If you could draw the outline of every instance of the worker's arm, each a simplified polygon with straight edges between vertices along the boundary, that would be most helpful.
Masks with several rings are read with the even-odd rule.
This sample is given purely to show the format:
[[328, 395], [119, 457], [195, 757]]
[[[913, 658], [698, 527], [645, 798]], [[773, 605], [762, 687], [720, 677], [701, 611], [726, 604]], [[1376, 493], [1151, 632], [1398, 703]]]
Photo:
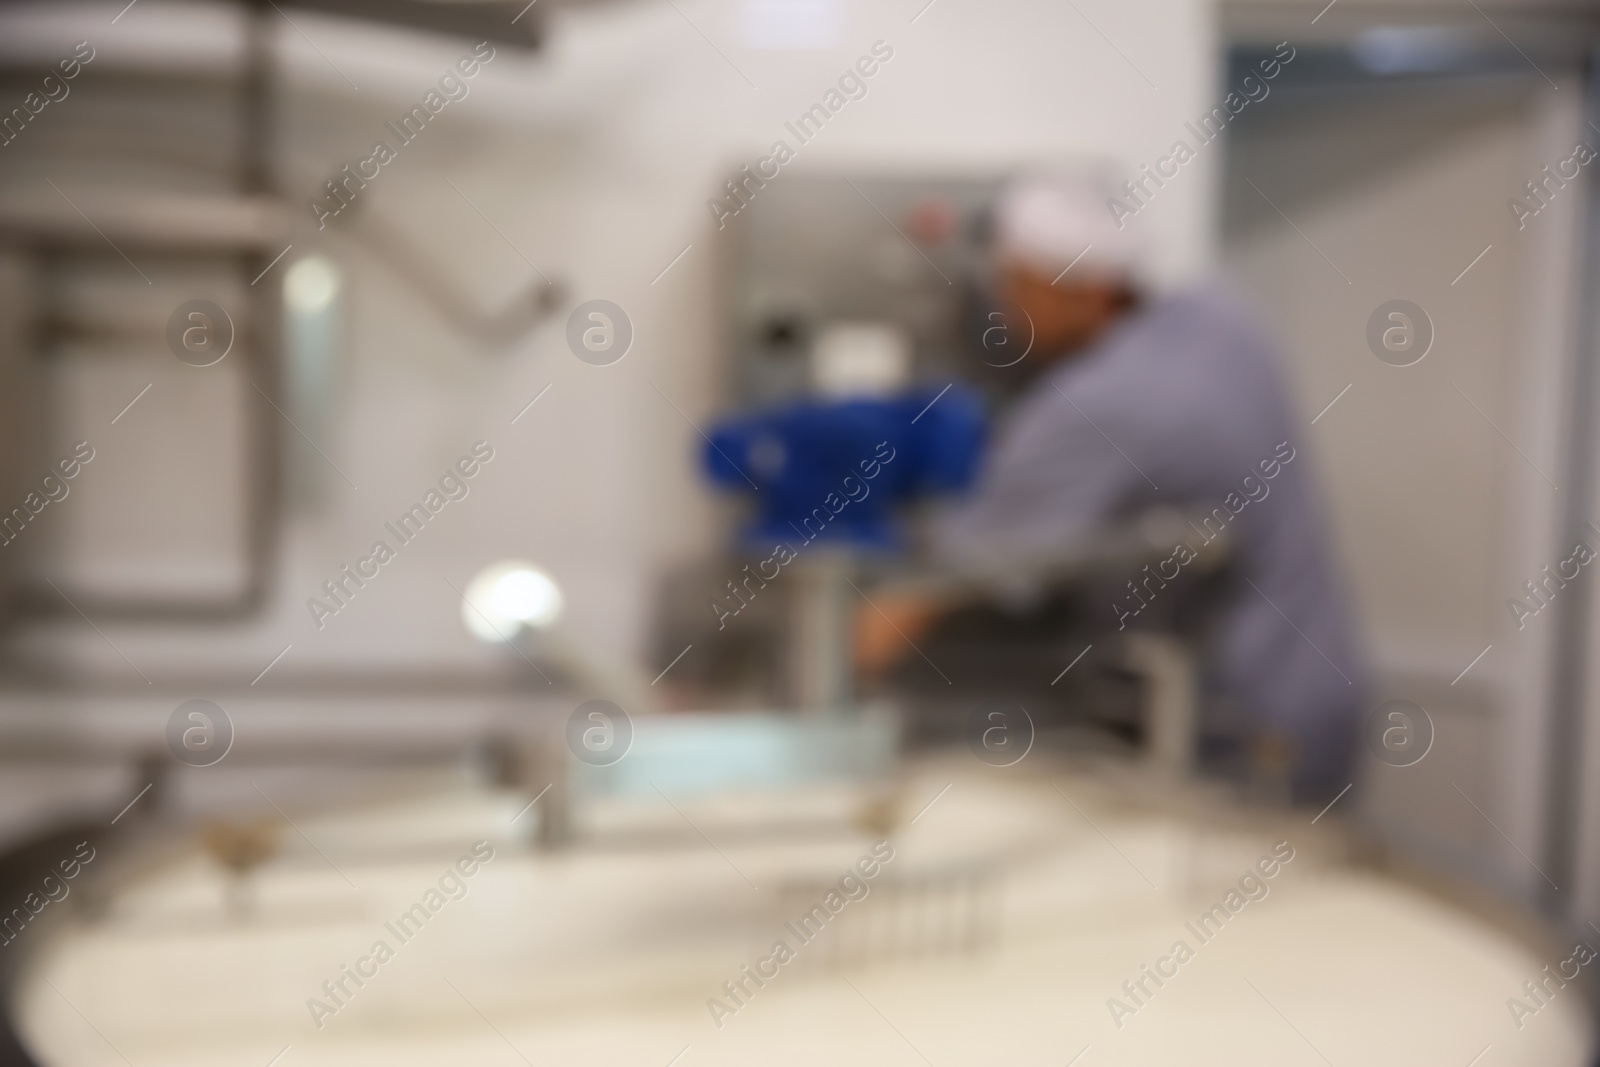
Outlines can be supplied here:
[[861, 603], [856, 613], [854, 632], [855, 666], [858, 671], [868, 675], [877, 674], [912, 651], [912, 645], [945, 613], [945, 606], [938, 597], [912, 593], [880, 593]]
[[[1118, 416], [1116, 390], [1092, 387], [1079, 392], [1052, 375], [1042, 380], [995, 435], [982, 462], [978, 481], [971, 493], [952, 504], [935, 528], [934, 555], [958, 567], [1048, 556], [1103, 525], [1148, 485], [1128, 455], [1121, 453], [1097, 427], [1097, 421], [1125, 428], [1130, 421]], [[859, 605], [855, 625], [856, 667], [865, 673], [876, 673], [913, 651], [913, 645], [953, 605], [938, 597], [912, 593], [871, 592], [871, 602]]]
[[1100, 528], [1136, 503], [1149, 487], [1132, 460], [1100, 430], [1115, 435], [1124, 448], [1138, 453], [1142, 444], [1139, 420], [1126, 411], [1119, 381], [1108, 385], [1097, 379], [1080, 389], [1070, 376], [1049, 373], [997, 432], [983, 459], [975, 489], [948, 507], [933, 531], [936, 554], [957, 564], [1047, 555]]

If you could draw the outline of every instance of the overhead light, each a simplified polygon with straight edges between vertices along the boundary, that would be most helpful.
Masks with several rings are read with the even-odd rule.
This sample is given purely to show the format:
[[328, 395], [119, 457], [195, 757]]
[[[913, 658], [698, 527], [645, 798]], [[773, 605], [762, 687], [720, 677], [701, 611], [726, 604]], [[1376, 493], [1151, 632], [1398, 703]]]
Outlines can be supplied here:
[[557, 621], [563, 609], [563, 597], [559, 587], [548, 574], [529, 563], [513, 560], [493, 564], [480, 571], [468, 585], [461, 609], [463, 622], [474, 635], [485, 642], [498, 643], [511, 640], [525, 628], [543, 629]]
[[841, 13], [839, 0], [743, 0], [741, 38], [746, 47], [765, 50], [811, 50], [832, 48], [837, 45], [840, 31]]
[[1381, 75], [1444, 73], [1465, 68], [1482, 52], [1475, 45], [1477, 38], [1451, 28], [1431, 26], [1377, 26], [1362, 31], [1352, 44], [1351, 50], [1358, 63], [1369, 72]]

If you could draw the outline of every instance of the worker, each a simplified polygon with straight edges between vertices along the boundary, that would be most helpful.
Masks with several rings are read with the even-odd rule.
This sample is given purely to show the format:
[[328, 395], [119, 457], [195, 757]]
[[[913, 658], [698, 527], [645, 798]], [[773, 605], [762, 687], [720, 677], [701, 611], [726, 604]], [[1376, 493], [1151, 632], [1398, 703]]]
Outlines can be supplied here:
[[[995, 560], [1063, 549], [1075, 538], [1162, 505], [1207, 517], [1185, 546], [1197, 551], [1226, 525], [1233, 558], [1216, 605], [1216, 638], [1203, 666], [1213, 706], [1226, 706], [1288, 756], [1291, 793], [1299, 802], [1329, 801], [1351, 783], [1366, 675], [1330, 546], [1305, 441], [1307, 425], [1288, 405], [1273, 349], [1235, 297], [1211, 284], [1152, 297], [1141, 290], [1132, 228], [1115, 220], [1104, 185], [1091, 173], [1058, 171], [1023, 175], [1005, 186], [997, 204], [995, 248], [1006, 335], [989, 341], [1030, 348], [1014, 369], [1033, 377], [998, 422], [971, 493], [953, 505], [937, 530], [937, 550], [954, 561]], [[857, 663], [870, 672], [883, 669], [939, 618], [943, 609], [931, 600], [909, 597], [878, 599], [857, 617]], [[1104, 622], [1112, 632], [1138, 625], [1144, 607], [1162, 589], [1141, 571], [1106, 611]], [[1178, 546], [1160, 573], [1170, 576], [1189, 559]]]

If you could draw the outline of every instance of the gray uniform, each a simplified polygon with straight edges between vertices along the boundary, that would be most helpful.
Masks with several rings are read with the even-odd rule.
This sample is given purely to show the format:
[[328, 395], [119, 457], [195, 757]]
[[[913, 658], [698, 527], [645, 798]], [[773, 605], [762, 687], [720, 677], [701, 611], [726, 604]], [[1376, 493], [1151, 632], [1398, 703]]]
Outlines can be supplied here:
[[[1365, 669], [1319, 513], [1303, 423], [1291, 416], [1270, 345], [1241, 304], [1222, 288], [1205, 287], [1160, 298], [1119, 322], [1092, 349], [1051, 368], [1005, 416], [986, 452], [976, 488], [945, 516], [937, 538], [945, 554], [960, 557], [1047, 551], [1114, 519], [1162, 504], [1213, 514], [1210, 531], [1226, 525], [1233, 539], [1237, 579], [1228, 590], [1210, 673], [1217, 687], [1244, 715], [1289, 737], [1297, 745], [1296, 793], [1307, 798], [1339, 791], [1349, 781], [1358, 713], [1365, 697]], [[1142, 582], [1104, 610], [1111, 628], [1130, 624], [1144, 600], [1161, 594], [1141, 571]], [[1181, 551], [1158, 569], [1170, 576], [1182, 568]], [[1200, 548], [1207, 530], [1198, 528], [1188, 543]]]

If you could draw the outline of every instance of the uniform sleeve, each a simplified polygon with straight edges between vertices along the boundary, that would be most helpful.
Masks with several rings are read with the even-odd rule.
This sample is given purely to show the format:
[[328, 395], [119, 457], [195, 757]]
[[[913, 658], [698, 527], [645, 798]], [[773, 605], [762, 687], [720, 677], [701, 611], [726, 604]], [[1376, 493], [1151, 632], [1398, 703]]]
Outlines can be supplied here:
[[938, 555], [956, 562], [974, 562], [1017, 554], [1033, 555], [1057, 550], [1115, 516], [1147, 483], [1125, 450], [1138, 442], [1113, 442], [1100, 430], [1127, 433], [1128, 422], [1109, 412], [1093, 413], [1102, 406], [1064, 394], [1054, 381], [1045, 380], [1039, 393], [1014, 411], [1014, 418], [1002, 427], [985, 456], [973, 492], [949, 506], [936, 523], [934, 542]]

